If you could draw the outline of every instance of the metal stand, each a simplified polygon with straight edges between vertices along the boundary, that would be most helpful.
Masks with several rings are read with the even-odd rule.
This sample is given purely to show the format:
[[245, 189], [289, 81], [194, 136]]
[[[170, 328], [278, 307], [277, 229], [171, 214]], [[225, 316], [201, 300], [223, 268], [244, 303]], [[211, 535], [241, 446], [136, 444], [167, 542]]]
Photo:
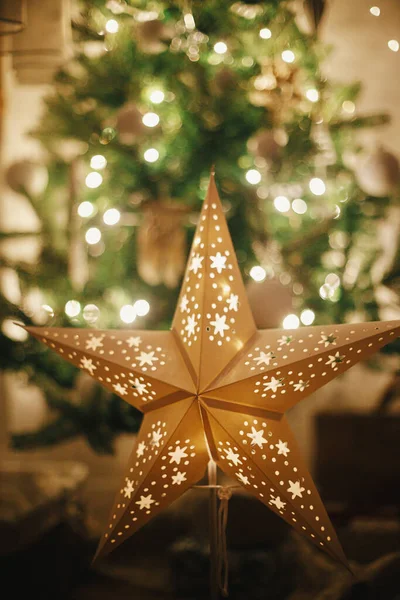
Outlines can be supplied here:
[[211, 600], [219, 600], [220, 596], [219, 592], [218, 573], [218, 558], [217, 507], [217, 469], [216, 464], [211, 458], [208, 464], [208, 482], [210, 487], [209, 490], [209, 527], [210, 549], [210, 596]]

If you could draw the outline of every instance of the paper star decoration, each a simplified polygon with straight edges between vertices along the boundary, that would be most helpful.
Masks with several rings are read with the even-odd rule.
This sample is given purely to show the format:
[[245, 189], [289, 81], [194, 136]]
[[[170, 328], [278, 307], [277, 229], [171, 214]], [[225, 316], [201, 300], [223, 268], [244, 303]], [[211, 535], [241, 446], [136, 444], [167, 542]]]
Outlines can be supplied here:
[[214, 180], [212, 175], [195, 235], [171, 331], [94, 331], [89, 329], [27, 328], [33, 335], [144, 413], [144, 418], [96, 556], [105, 556], [202, 478], [211, 457], [225, 473], [237, 480], [252, 494], [327, 554], [346, 565], [346, 558], [311, 477], [302, 460], [284, 413], [305, 397], [394, 339], [400, 330], [400, 321], [306, 327], [293, 331], [256, 329]]

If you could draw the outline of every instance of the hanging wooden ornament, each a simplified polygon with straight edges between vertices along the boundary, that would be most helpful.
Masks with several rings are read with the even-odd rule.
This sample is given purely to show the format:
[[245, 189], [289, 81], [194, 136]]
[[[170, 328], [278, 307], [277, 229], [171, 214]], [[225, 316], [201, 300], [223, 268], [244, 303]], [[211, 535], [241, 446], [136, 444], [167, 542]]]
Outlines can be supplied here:
[[116, 496], [113, 508], [97, 551], [96, 557], [105, 556], [202, 478], [211, 457], [220, 468], [320, 549], [346, 566], [346, 558], [284, 415], [287, 410], [356, 363], [369, 357], [400, 334], [400, 321], [305, 327], [295, 330], [257, 330], [253, 319], [213, 176], [210, 183], [197, 227], [171, 331], [102, 330], [27, 327], [30, 333], [144, 413], [144, 420]]
[[143, 220], [139, 228], [137, 238], [137, 262], [139, 275], [147, 283], [153, 286], [163, 284], [172, 289], [177, 287], [185, 267], [186, 247], [186, 237], [183, 225], [183, 219], [187, 212], [186, 207], [181, 204], [171, 201], [167, 202], [152, 202], [146, 205], [143, 211]]

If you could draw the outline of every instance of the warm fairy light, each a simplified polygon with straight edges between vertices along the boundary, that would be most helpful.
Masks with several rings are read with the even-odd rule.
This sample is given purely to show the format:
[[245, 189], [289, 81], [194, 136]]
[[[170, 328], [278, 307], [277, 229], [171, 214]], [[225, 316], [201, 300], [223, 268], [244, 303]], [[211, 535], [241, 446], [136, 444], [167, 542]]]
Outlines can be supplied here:
[[187, 30], [191, 31], [195, 29], [195, 21], [193, 15], [190, 13], [186, 13], [184, 16], [184, 20], [185, 26]]
[[137, 315], [141, 317], [146, 315], [148, 314], [150, 310], [150, 306], [149, 302], [143, 299], [139, 299], [141, 300], [137, 300], [134, 304], [133, 307]]
[[83, 218], [86, 218], [91, 216], [94, 212], [94, 207], [92, 203], [88, 201], [84, 201], [78, 205], [78, 215]]
[[94, 304], [87, 304], [83, 309], [82, 314], [85, 321], [91, 324], [94, 324], [98, 319], [100, 315], [100, 311], [98, 307]]
[[41, 308], [47, 315], [47, 317], [54, 317], [54, 312], [53, 308], [50, 305], [44, 304], [40, 306], [42, 307]]
[[217, 42], [214, 46], [214, 51], [218, 54], [224, 54], [227, 52], [228, 48], [226, 44], [224, 42], [220, 41], [221, 42]]
[[272, 35], [270, 29], [266, 28], [262, 28], [259, 33], [259, 36], [263, 39], [270, 39]]
[[110, 208], [104, 213], [103, 218], [104, 223], [111, 226], [116, 224], [120, 221], [121, 214], [119, 210], [115, 208]]
[[95, 171], [93, 171], [86, 176], [85, 182], [87, 187], [90, 188], [94, 189], [100, 186], [103, 180], [103, 178], [101, 174]]
[[288, 314], [283, 320], [282, 325], [284, 329], [296, 329], [300, 326], [300, 321], [298, 317], [294, 314]]
[[315, 319], [315, 313], [310, 309], [306, 309], [304, 310], [303, 310], [300, 316], [300, 319], [303, 324], [307, 326], [308, 325], [312, 325]]
[[86, 242], [91, 245], [97, 244], [101, 239], [101, 232], [98, 228], [94, 227], [88, 229], [85, 235]]
[[91, 158], [90, 165], [91, 169], [101, 170], [105, 168], [107, 164], [107, 162], [106, 158], [102, 155], [95, 155]]
[[306, 95], [307, 99], [314, 103], [318, 101], [319, 99], [319, 91], [313, 88], [307, 90]]
[[105, 28], [108, 33], [113, 33], [111, 34], [117, 33], [119, 29], [119, 25], [117, 21], [115, 19], [111, 19], [106, 22]]
[[253, 266], [250, 271], [250, 275], [254, 281], [259, 282], [263, 281], [266, 277], [266, 272], [264, 268], [260, 266]]
[[328, 299], [332, 298], [333, 295], [335, 291], [336, 290], [329, 285], [330, 284], [324, 283], [319, 289], [319, 294], [322, 299]]
[[15, 341], [24, 342], [28, 337], [28, 332], [24, 328], [20, 326], [12, 319], [4, 319], [2, 323], [1, 328], [2, 333], [10, 339]]
[[157, 161], [159, 157], [159, 152], [154, 148], [150, 148], [144, 152], [144, 158], [147, 162], [152, 163]]
[[370, 8], [370, 12], [373, 16], [377, 16], [376, 17], [380, 15], [380, 8], [377, 6], [373, 6]]
[[74, 300], [69, 300], [65, 305], [65, 312], [67, 316], [71, 317], [75, 317], [80, 314], [81, 309], [81, 305], [78, 301]]
[[297, 198], [292, 201], [292, 207], [293, 211], [297, 214], [305, 214], [307, 210], [307, 205], [305, 201], [301, 198]]
[[394, 52], [398, 52], [399, 50], [400, 45], [398, 41], [394, 39], [388, 41], [388, 48]]
[[277, 211], [282, 212], [282, 213], [287, 212], [290, 210], [290, 202], [286, 196], [277, 196], [274, 200], [274, 205]]
[[293, 63], [295, 59], [295, 54], [290, 50], [284, 50], [281, 55], [282, 59], [286, 62], [289, 63]]
[[120, 310], [120, 317], [123, 322], [127, 324], [129, 324], [133, 322], [136, 318], [136, 312], [133, 306], [134, 305], [124, 305]]
[[355, 106], [354, 102], [347, 100], [342, 103], [342, 107], [343, 111], [349, 114], [353, 114], [355, 111]]
[[160, 118], [157, 114], [153, 112], [149, 112], [144, 115], [142, 119], [143, 124], [148, 127], [153, 127], [157, 126], [160, 120]]
[[325, 184], [323, 180], [319, 178], [312, 178], [309, 183], [309, 187], [311, 192], [315, 195], [319, 196], [324, 194], [326, 190], [326, 188]]
[[162, 103], [165, 98], [165, 95], [163, 91], [159, 90], [153, 90], [150, 95], [150, 101], [155, 104], [159, 104]]
[[247, 181], [251, 184], [254, 185], [258, 184], [261, 180], [261, 175], [259, 171], [255, 169], [251, 169], [247, 171], [245, 176]]
[[329, 273], [326, 277], [324, 282], [332, 288], [335, 289], [340, 286], [341, 280], [340, 282], [340, 277], [335, 273]]

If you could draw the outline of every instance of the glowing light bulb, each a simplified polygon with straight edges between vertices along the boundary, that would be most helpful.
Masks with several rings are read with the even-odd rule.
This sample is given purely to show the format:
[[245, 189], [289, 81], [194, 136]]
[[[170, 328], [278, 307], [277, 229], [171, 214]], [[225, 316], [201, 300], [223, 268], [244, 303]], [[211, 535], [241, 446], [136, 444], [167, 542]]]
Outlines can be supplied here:
[[282, 59], [286, 62], [289, 63], [293, 63], [295, 59], [295, 54], [290, 50], [284, 50], [281, 55]]
[[314, 103], [318, 101], [319, 99], [319, 91], [313, 88], [307, 90], [306, 95], [307, 99]]
[[259, 171], [255, 169], [251, 169], [247, 171], [245, 176], [247, 181], [251, 184], [254, 185], [258, 184], [261, 180], [261, 175]]
[[163, 91], [159, 90], [153, 90], [150, 95], [150, 101], [155, 104], [159, 104], [162, 103], [165, 98], [165, 95]]
[[160, 118], [156, 113], [150, 112], [144, 115], [142, 119], [143, 124], [148, 127], [153, 127], [157, 126], [160, 120]]
[[111, 34], [117, 33], [119, 29], [119, 25], [117, 21], [115, 19], [111, 19], [106, 22], [105, 28], [108, 33], [113, 33]]
[[303, 199], [297, 198], [292, 201], [292, 208], [295, 213], [300, 214], [305, 214], [307, 210], [307, 206], [306, 202]]
[[136, 312], [133, 306], [134, 305], [124, 305], [120, 310], [120, 317], [123, 322], [128, 324], [133, 322], [136, 318]]
[[388, 41], [388, 48], [394, 52], [398, 52], [400, 47], [400, 45], [398, 41], [394, 39]]
[[119, 210], [115, 208], [110, 208], [104, 213], [103, 218], [104, 223], [108, 225], [114, 225], [119, 222], [121, 215]]
[[266, 277], [266, 272], [264, 268], [260, 266], [253, 266], [250, 271], [250, 275], [254, 281], [259, 282], [263, 281]]
[[345, 112], [349, 114], [353, 114], [355, 111], [355, 104], [351, 101], [347, 101], [349, 100], [342, 102], [342, 108], [344, 111]]
[[78, 301], [74, 300], [69, 300], [65, 305], [65, 312], [67, 316], [71, 317], [75, 317], [80, 313], [81, 309], [81, 305]]
[[224, 54], [227, 52], [228, 48], [226, 44], [224, 42], [220, 41], [221, 42], [217, 42], [214, 46], [214, 51], [218, 54]]
[[101, 174], [95, 171], [93, 171], [86, 176], [85, 182], [87, 187], [90, 188], [94, 189], [100, 186], [103, 180], [103, 178]]
[[259, 33], [259, 36], [263, 39], [270, 39], [272, 35], [270, 29], [266, 28], [262, 28]]
[[148, 314], [150, 310], [150, 305], [146, 300], [142, 299], [139, 300], [138, 300], [134, 303], [133, 307], [135, 311], [138, 316], [144, 316]]
[[187, 30], [192, 31], [194, 28], [195, 30], [195, 21], [193, 15], [190, 13], [186, 13], [184, 16], [184, 20], [185, 26]]
[[314, 322], [315, 318], [315, 313], [310, 309], [306, 309], [304, 310], [303, 310], [300, 316], [300, 318], [301, 322], [305, 325], [310, 325]]
[[[4, 335], [13, 340], [21, 342], [25, 341], [28, 337], [28, 332], [24, 328], [20, 326], [12, 319], [4, 319], [4, 320], [1, 326], [1, 329]], [[24, 325], [21, 321], [19, 325]]]
[[101, 170], [105, 168], [107, 164], [107, 162], [106, 158], [102, 155], [95, 155], [91, 158], [90, 165], [91, 169]]
[[300, 323], [300, 321], [298, 317], [294, 314], [288, 314], [283, 320], [282, 325], [284, 329], [295, 329], [299, 327]]
[[377, 6], [373, 6], [370, 8], [370, 12], [373, 16], [377, 16], [376, 17], [380, 15], [380, 8]]
[[94, 304], [87, 304], [83, 309], [82, 314], [85, 321], [91, 324], [94, 324], [98, 319], [100, 315], [100, 311], [98, 307]]
[[144, 158], [147, 162], [152, 163], [157, 161], [159, 157], [159, 152], [154, 148], [150, 148], [144, 152]]
[[322, 179], [318, 178], [312, 178], [309, 183], [309, 187], [311, 192], [315, 195], [319, 196], [324, 194], [326, 190], [326, 186]]
[[290, 202], [287, 197], [283, 196], [277, 196], [274, 200], [274, 205], [277, 211], [282, 212], [282, 213], [287, 212], [290, 210]]
[[101, 239], [101, 232], [98, 228], [94, 227], [88, 229], [85, 235], [86, 242], [91, 245], [97, 244]]
[[83, 218], [86, 218], [91, 216], [94, 212], [94, 207], [92, 203], [88, 201], [83, 201], [85, 202], [80, 203], [78, 207], [78, 215]]

